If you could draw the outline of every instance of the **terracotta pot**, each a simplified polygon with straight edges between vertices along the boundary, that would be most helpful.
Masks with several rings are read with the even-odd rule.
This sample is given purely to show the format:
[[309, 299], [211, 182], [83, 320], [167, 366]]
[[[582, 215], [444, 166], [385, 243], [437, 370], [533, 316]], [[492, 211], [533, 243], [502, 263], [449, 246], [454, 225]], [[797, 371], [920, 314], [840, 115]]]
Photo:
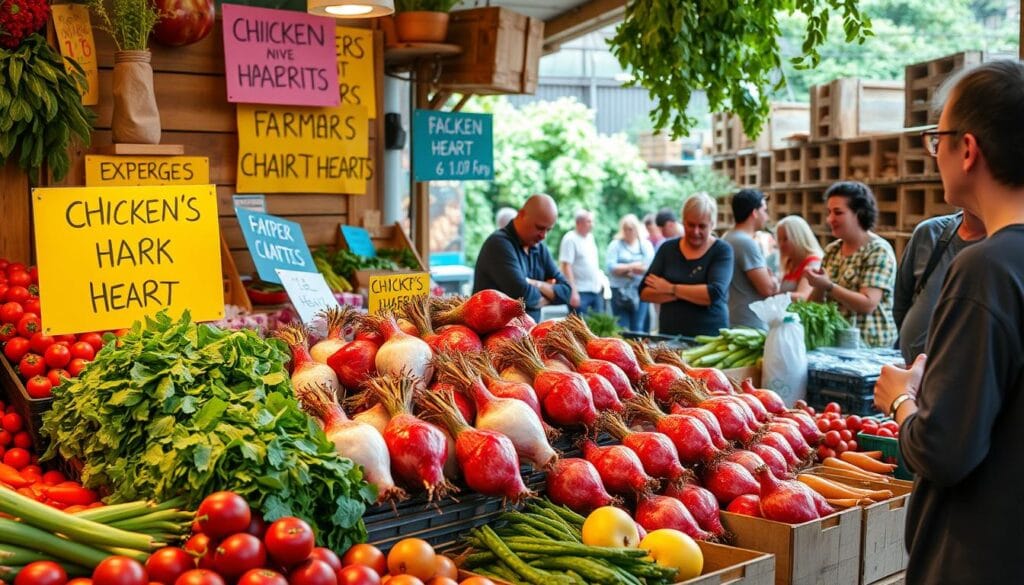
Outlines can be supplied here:
[[449, 19], [449, 14], [444, 12], [409, 11], [411, 12], [399, 12], [394, 15], [397, 35], [400, 42], [443, 43], [446, 38]]
[[151, 53], [147, 51], [125, 51], [115, 52], [115, 62], [113, 74], [113, 109], [111, 125], [113, 143], [159, 144], [161, 135], [161, 123], [156, 103], [153, 82], [153, 72], [150, 63]]

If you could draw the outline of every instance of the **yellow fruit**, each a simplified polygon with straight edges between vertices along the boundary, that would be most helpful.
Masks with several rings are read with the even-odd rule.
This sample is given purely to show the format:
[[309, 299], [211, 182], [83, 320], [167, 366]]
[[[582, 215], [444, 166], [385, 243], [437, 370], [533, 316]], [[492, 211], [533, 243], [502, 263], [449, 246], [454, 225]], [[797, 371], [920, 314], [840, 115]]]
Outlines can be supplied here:
[[703, 557], [702, 552], [698, 545], [691, 537], [680, 531], [672, 529], [660, 529], [650, 532], [640, 543], [639, 548], [648, 551], [650, 555], [658, 565], [677, 569], [675, 581], [684, 581], [699, 576], [703, 567]]
[[590, 546], [617, 547], [636, 547], [640, 540], [638, 531], [635, 523], [628, 513], [621, 509], [613, 506], [604, 506], [593, 511], [586, 519], [583, 525], [582, 532], [583, 543]]

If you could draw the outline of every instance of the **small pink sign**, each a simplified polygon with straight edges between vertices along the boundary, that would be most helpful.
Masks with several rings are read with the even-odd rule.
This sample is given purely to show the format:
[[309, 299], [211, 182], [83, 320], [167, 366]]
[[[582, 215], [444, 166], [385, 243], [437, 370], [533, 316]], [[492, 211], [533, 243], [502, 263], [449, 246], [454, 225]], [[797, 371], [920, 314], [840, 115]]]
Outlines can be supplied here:
[[334, 19], [293, 11], [268, 9], [229, 4], [223, 4], [223, 31], [228, 102], [307, 106], [326, 106], [339, 105], [340, 98], [338, 80]]

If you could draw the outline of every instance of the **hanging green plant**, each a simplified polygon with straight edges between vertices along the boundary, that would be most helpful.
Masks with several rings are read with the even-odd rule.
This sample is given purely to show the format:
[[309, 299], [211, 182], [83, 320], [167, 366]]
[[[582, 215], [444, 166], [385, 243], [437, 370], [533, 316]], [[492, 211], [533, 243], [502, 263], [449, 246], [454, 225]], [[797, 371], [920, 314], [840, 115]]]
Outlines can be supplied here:
[[4, 163], [16, 156], [20, 167], [29, 174], [34, 183], [39, 184], [39, 172], [45, 161], [56, 182], [62, 180], [69, 170], [70, 162], [68, 150], [73, 140], [80, 140], [85, 146], [89, 144], [94, 113], [83, 106], [78, 87], [86, 87], [87, 83], [84, 72], [78, 64], [70, 60], [75, 71], [69, 73], [65, 67], [63, 58], [39, 34], [31, 34], [16, 49], [0, 49], [0, 162]]
[[674, 139], [684, 135], [698, 123], [686, 110], [694, 91], [705, 90], [711, 111], [732, 111], [741, 118], [746, 135], [756, 137], [769, 113], [771, 94], [786, 85], [781, 70], [779, 12], [801, 13], [807, 16], [807, 28], [801, 49], [804, 55], [793, 60], [797, 67], [814, 67], [820, 60], [818, 49], [827, 37], [830, 11], [842, 11], [845, 37], [848, 43], [861, 43], [871, 34], [869, 18], [860, 12], [856, 0], [770, 0], [762, 2], [734, 2], [723, 0], [680, 2], [669, 0], [629, 0], [624, 19], [609, 42], [611, 49], [623, 68], [634, 76], [631, 85], [645, 87], [656, 104], [650, 116], [657, 131], [669, 127]]
[[424, 11], [435, 12], [448, 12], [461, 0], [396, 0], [395, 5], [396, 12]]

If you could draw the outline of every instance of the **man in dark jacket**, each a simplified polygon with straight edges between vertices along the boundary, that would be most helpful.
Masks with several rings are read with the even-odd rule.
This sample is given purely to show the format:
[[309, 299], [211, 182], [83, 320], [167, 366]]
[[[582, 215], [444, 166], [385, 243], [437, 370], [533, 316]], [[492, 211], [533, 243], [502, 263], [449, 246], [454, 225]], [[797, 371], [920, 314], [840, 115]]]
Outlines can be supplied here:
[[910, 555], [906, 578], [907, 585], [1024, 583], [1024, 557], [1020, 553], [1024, 527], [1024, 468], [1020, 449], [1024, 440], [1024, 238], [1024, 140], [1024, 64], [1014, 59], [983, 64], [955, 78], [936, 130], [923, 132], [928, 150], [937, 159], [947, 202], [981, 218], [988, 238], [960, 252], [951, 265], [932, 318], [925, 351], [908, 370], [885, 367], [875, 387], [875, 405], [901, 424], [900, 450], [908, 466], [917, 476], [907, 515], [906, 542]]
[[523, 298], [528, 313], [535, 321], [539, 321], [541, 307], [552, 304], [567, 304], [571, 294], [571, 287], [557, 266], [543, 241], [557, 221], [557, 206], [549, 195], [537, 194], [530, 197], [512, 221], [490, 235], [483, 245], [477, 259], [474, 277], [474, 293], [486, 289], [496, 289], [514, 298]]

